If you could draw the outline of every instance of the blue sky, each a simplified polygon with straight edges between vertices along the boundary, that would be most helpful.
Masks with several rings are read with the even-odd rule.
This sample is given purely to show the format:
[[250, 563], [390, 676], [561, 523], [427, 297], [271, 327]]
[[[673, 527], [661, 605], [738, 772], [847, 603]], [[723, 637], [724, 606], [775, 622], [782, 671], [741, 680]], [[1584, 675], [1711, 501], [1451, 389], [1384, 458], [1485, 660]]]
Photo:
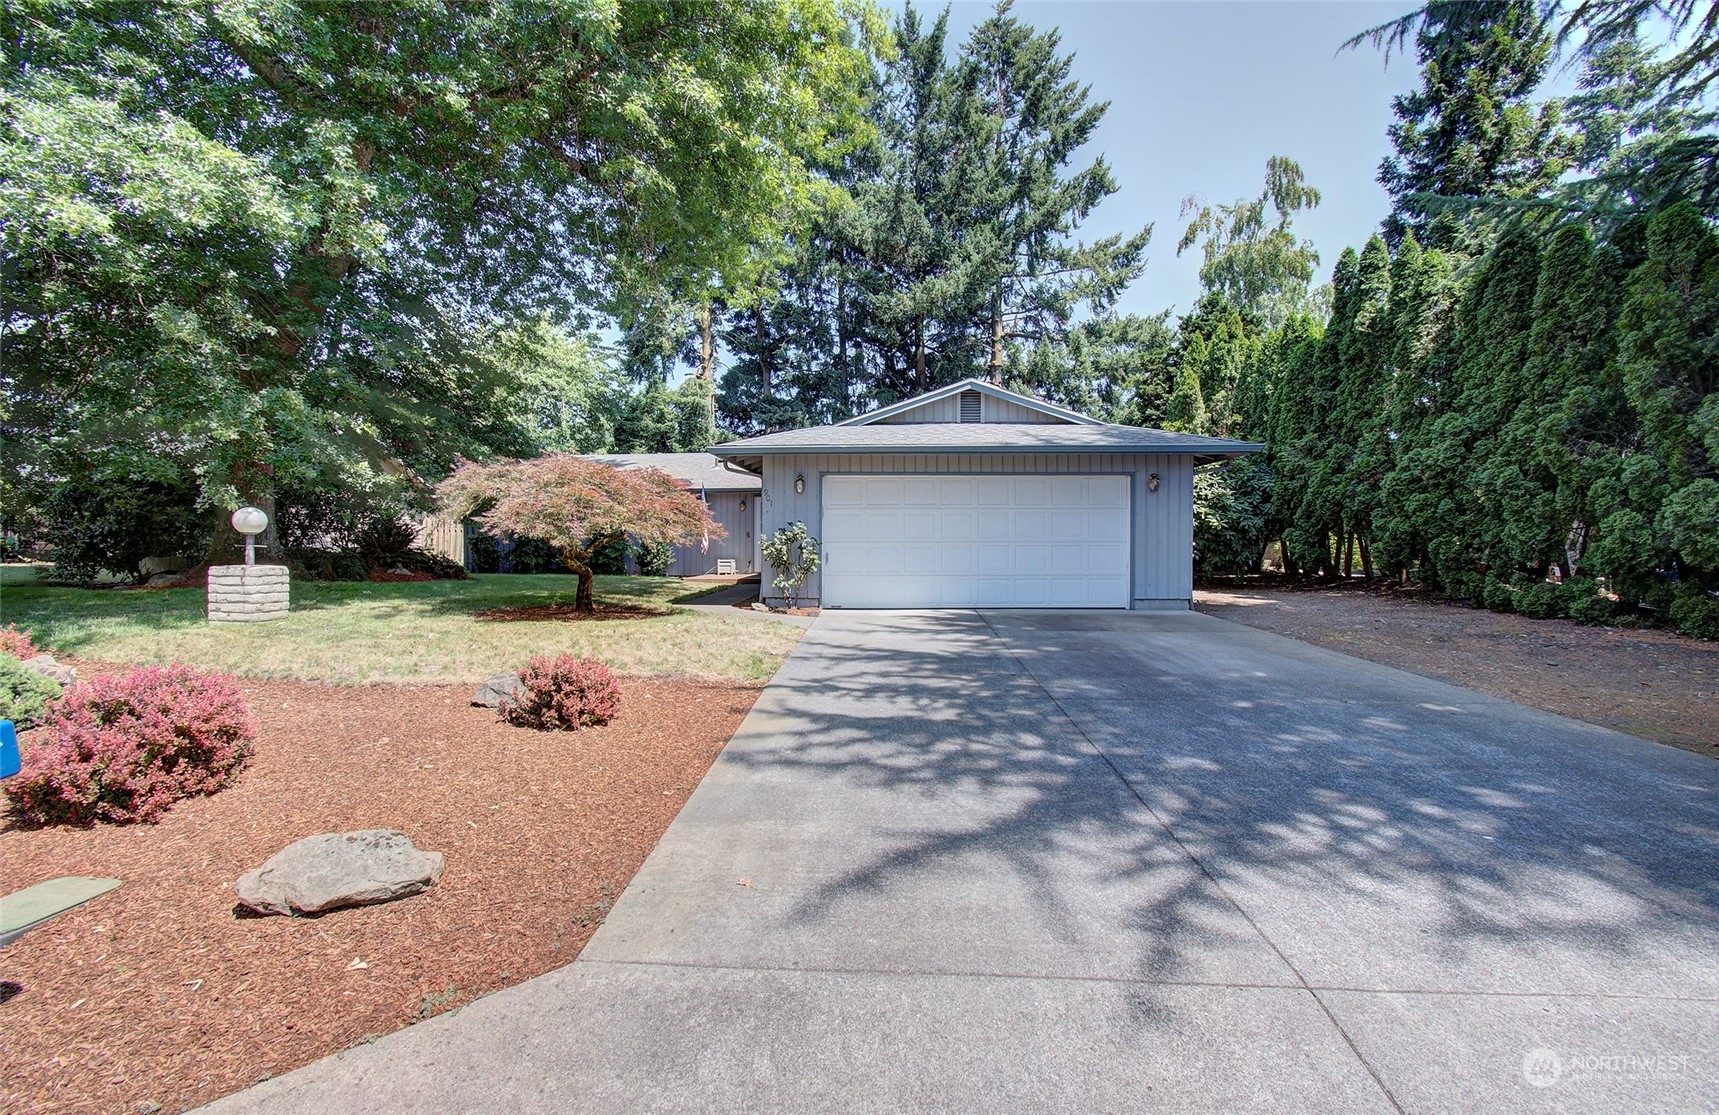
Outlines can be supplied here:
[[[1122, 299], [1120, 310], [1151, 314], [1170, 306], [1185, 312], [1198, 297], [1198, 248], [1174, 255], [1183, 227], [1178, 210], [1187, 195], [1218, 203], [1260, 193], [1267, 158], [1279, 154], [1295, 158], [1324, 197], [1319, 210], [1299, 216], [1295, 227], [1319, 249], [1323, 282], [1344, 246], [1362, 244], [1389, 210], [1387, 196], [1374, 180], [1379, 161], [1389, 152], [1390, 99], [1418, 83], [1414, 59], [1393, 56], [1389, 67], [1372, 47], [1337, 53], [1343, 40], [1416, 7], [1407, 3], [1278, 2], [1264, 3], [1020, 2], [1013, 14], [1038, 29], [1059, 28], [1064, 52], [1075, 54], [1074, 76], [1112, 105], [1086, 155], [1104, 154], [1121, 186], [1081, 228], [1085, 238], [1155, 226], [1146, 272]], [[990, 2], [951, 4], [951, 47], [993, 10]], [[920, 4], [920, 11], [934, 14], [942, 5]]]

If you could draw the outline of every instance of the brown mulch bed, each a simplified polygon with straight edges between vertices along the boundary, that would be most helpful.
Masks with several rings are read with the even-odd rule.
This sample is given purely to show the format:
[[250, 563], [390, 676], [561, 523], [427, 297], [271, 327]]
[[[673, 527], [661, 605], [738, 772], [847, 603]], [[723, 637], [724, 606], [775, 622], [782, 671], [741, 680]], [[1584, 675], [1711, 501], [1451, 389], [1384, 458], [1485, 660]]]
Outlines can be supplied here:
[[[243, 683], [261, 727], [256, 754], [236, 785], [212, 797], [180, 802], [159, 825], [0, 831], [0, 894], [64, 874], [123, 878], [121, 888], [34, 931], [0, 953], [0, 1027], [6, 1047], [0, 1109], [40, 1111], [180, 1111], [567, 963], [577, 954], [752, 705], [758, 689], [650, 679], [623, 679], [623, 714], [607, 728], [549, 734], [510, 726], [468, 703], [472, 687], [338, 687], [290, 682]], [[236, 877], [302, 836], [389, 826], [447, 857], [442, 881], [421, 897], [302, 919], [241, 916], [231, 889]]]
[[422, 583], [437, 580], [432, 574], [420, 571], [397, 572], [384, 569], [373, 569], [368, 574], [368, 581], [372, 583]]
[[1704, 755], [1719, 758], [1719, 645], [1657, 630], [1591, 627], [1564, 620], [1539, 620], [1453, 604], [1413, 592], [1351, 585], [1291, 589], [1260, 586], [1230, 587], [1214, 584], [1196, 592], [1195, 609], [1290, 637]]
[[578, 611], [573, 604], [528, 606], [480, 611], [473, 614], [476, 619], [491, 621], [592, 621], [655, 618], [671, 614], [670, 610], [627, 605], [597, 604], [593, 612]]

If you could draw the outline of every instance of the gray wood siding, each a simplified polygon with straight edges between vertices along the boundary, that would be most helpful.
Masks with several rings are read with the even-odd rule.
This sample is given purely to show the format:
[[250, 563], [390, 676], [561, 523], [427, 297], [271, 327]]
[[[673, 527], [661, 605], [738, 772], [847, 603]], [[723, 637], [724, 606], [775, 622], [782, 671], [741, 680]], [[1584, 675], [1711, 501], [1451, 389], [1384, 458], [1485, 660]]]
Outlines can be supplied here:
[[959, 421], [958, 404], [958, 394], [941, 399], [933, 400], [902, 412], [879, 420], [877, 424], [911, 424]]
[[[965, 474], [1129, 474], [1132, 478], [1132, 597], [1136, 608], [1187, 607], [1192, 595], [1192, 463], [1186, 456], [1127, 454], [796, 454], [764, 456], [762, 533], [768, 534], [795, 521], [803, 521], [814, 535], [821, 536], [821, 484], [823, 475], [920, 473]], [[808, 603], [815, 603], [821, 595], [821, 578], [814, 573], [802, 593]], [[1151, 473], [1159, 474], [1159, 491], [1149, 493], [1147, 481]], [[804, 493], [794, 492], [795, 477], [804, 477]], [[765, 584], [766, 599], [777, 600], [776, 590]]]
[[[981, 394], [981, 418], [983, 422], [1006, 423], [1061, 424], [1063, 420], [1011, 401]], [[878, 425], [959, 422], [959, 394], [921, 404], [895, 415], [877, 420]]]
[[1048, 424], [1067, 424], [1063, 420], [1014, 402], [985, 395], [982, 399], [981, 413], [983, 422], [994, 423]]
[[[727, 534], [723, 539], [711, 541], [708, 553], [701, 553], [699, 543], [675, 547], [675, 557], [668, 570], [670, 576], [689, 576], [715, 572], [718, 559], [735, 559], [737, 571], [752, 572], [757, 570], [756, 523], [760, 498], [758, 493], [708, 492], [708, 503], [714, 520], [725, 528]], [[739, 506], [743, 499], [747, 504], [743, 513]]]

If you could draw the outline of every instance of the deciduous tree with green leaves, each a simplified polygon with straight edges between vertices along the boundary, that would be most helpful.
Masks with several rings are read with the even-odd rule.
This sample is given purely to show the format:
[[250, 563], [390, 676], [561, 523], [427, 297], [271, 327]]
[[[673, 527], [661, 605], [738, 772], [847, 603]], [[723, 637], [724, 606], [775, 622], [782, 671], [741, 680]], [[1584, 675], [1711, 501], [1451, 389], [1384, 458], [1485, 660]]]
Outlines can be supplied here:
[[355, 470], [402, 475], [443, 470], [457, 451], [494, 451], [474, 435], [470, 406], [493, 394], [447, 378], [472, 374], [446, 351], [488, 322], [613, 307], [626, 286], [671, 289], [750, 279], [829, 187], [813, 169], [865, 131], [858, 112], [876, 14], [860, 0], [784, 0], [738, 5], [562, 0], [556, 4], [302, 3], [256, 0], [200, 6], [27, 0], [9, 10], [0, 186], [8, 292], [3, 371], [9, 444], [35, 448], [7, 464], [50, 477], [67, 458], [102, 457], [112, 478], [170, 473], [194, 479], [207, 506], [269, 505], [276, 492]]

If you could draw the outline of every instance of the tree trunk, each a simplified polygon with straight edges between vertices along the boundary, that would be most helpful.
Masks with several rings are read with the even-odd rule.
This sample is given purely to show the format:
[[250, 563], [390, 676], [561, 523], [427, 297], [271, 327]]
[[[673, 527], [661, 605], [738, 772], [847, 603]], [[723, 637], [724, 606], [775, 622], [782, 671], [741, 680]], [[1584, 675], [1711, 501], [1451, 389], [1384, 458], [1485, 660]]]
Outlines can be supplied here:
[[756, 353], [760, 374], [762, 394], [766, 399], [773, 395], [772, 373], [766, 347], [766, 324], [764, 311], [761, 305], [755, 309], [755, 331]]
[[594, 540], [582, 550], [562, 549], [563, 561], [567, 568], [579, 578], [575, 602], [575, 611], [589, 613], [595, 612], [594, 593], [594, 572], [588, 565], [592, 555], [626, 536], [622, 533], [614, 533]]
[[1364, 578], [1370, 582], [1374, 577], [1374, 571], [1370, 555], [1370, 549], [1366, 538], [1360, 538], [1358, 545], [1363, 567]]
[[[239, 494], [240, 505], [256, 506], [267, 515], [267, 527], [256, 539], [257, 560], [258, 564], [284, 564], [286, 560], [280, 544], [276, 500], [265, 479], [273, 476], [273, 466], [251, 462], [233, 465], [228, 474]], [[244, 559], [244, 537], [231, 526], [231, 510], [218, 510], [213, 516], [210, 545], [206, 555], [206, 563], [210, 565], [241, 564]]]
[[700, 324], [701, 348], [700, 353], [700, 376], [714, 385], [714, 363], [715, 353], [713, 331], [713, 309], [711, 303], [707, 302], [701, 307]]
[[924, 318], [916, 320], [915, 347], [915, 373], [916, 391], [923, 394], [928, 388], [925, 347], [925, 327]]
[[1580, 562], [1583, 558], [1587, 536], [1587, 528], [1579, 519], [1572, 522], [1565, 544], [1566, 569], [1571, 580], [1577, 576]]
[[1353, 531], [1346, 531], [1340, 535], [1342, 539], [1341, 562], [1341, 576], [1346, 582], [1352, 575], [1353, 569], [1354, 535]]
[[1005, 328], [1001, 290], [993, 298], [991, 330], [992, 334], [990, 360], [988, 370], [988, 379], [994, 384], [1001, 385], [1003, 377]]

